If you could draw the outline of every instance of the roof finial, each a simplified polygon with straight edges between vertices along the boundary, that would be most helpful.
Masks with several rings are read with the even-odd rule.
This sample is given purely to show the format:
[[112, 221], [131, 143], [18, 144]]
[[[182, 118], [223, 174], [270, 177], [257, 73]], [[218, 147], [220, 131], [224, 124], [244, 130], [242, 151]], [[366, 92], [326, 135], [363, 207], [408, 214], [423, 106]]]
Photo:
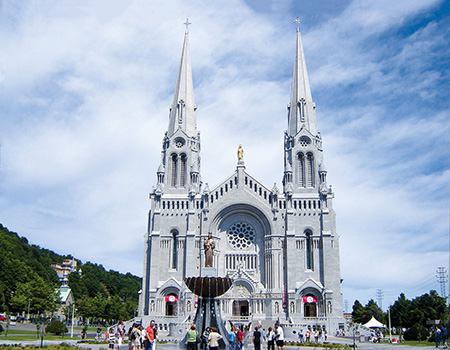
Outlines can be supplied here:
[[188, 30], [189, 25], [193, 24], [189, 22], [188, 18], [187, 18], [185, 23], [183, 23], [186, 27], [186, 32], [187, 34]]
[[298, 16], [297, 16], [295, 20], [294, 21], [297, 25], [297, 31], [299, 31], [299, 28], [301, 21]]

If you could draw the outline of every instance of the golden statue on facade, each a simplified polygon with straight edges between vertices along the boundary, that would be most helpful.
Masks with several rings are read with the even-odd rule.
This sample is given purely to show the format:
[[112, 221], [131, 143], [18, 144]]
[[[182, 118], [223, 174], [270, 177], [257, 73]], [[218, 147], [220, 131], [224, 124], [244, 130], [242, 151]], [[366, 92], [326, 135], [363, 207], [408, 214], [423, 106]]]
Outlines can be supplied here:
[[238, 161], [243, 161], [243, 155], [244, 151], [242, 145], [239, 145], [237, 153], [238, 159]]

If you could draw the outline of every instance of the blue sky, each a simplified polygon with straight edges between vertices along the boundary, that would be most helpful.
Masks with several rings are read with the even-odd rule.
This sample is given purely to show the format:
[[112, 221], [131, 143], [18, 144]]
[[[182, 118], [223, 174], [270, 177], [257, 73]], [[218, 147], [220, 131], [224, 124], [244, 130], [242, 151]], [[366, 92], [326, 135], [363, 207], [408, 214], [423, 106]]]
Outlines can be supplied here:
[[350, 308], [356, 298], [364, 303], [382, 289], [384, 309], [404, 291], [409, 299], [433, 289], [440, 290], [435, 277], [436, 267], [449, 265], [449, 178], [450, 4], [438, 0], [358, 1], [213, 1], [104, 1], [86, 2], [54, 1], [0, 1], [0, 132], [1, 154], [0, 183], [0, 222], [36, 244], [87, 261], [102, 263], [106, 268], [142, 275], [149, 192], [155, 184], [162, 138], [168, 125], [168, 109], [171, 103], [182, 46], [185, 19], [189, 16], [191, 54], [198, 122], [202, 140], [202, 180], [213, 187], [234, 171], [236, 147], [243, 143], [247, 170], [268, 186], [281, 182], [283, 162], [283, 133], [286, 127], [295, 44], [295, 18], [299, 16], [312, 93], [317, 109], [317, 122], [323, 136], [328, 179], [336, 194], [337, 229], [341, 239], [341, 274], [344, 281], [344, 297]]

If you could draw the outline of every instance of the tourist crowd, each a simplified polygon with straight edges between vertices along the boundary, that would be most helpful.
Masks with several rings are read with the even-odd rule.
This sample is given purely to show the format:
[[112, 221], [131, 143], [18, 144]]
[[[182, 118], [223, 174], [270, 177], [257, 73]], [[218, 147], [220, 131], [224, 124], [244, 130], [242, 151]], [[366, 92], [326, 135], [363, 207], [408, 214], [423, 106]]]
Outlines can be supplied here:
[[284, 350], [284, 336], [283, 329], [277, 322], [274, 327], [275, 328], [269, 327], [267, 332], [264, 332], [260, 324], [255, 327], [253, 333], [250, 332], [250, 327], [235, 327], [232, 323], [231, 330], [226, 336], [222, 336], [215, 327], [208, 327], [200, 334], [196, 329], [195, 323], [191, 326], [187, 333], [187, 350], [197, 350], [199, 346], [201, 350], [215, 350], [219, 348], [219, 341], [222, 339], [230, 344], [230, 350], [244, 350], [245, 340], [246, 338], [251, 336], [252, 341], [255, 350], [260, 350], [263, 342], [267, 342], [268, 350], [275, 350], [275, 346], [280, 350]]
[[134, 323], [128, 330], [128, 332], [125, 332], [123, 321], [119, 321], [119, 323], [116, 332], [113, 327], [110, 328], [108, 333], [107, 338], [109, 345], [109, 349], [115, 349], [120, 350], [121, 347], [125, 339], [126, 334], [128, 338], [128, 350], [156, 350], [156, 340], [158, 332], [155, 322], [152, 320], [147, 328], [145, 328], [141, 325]]

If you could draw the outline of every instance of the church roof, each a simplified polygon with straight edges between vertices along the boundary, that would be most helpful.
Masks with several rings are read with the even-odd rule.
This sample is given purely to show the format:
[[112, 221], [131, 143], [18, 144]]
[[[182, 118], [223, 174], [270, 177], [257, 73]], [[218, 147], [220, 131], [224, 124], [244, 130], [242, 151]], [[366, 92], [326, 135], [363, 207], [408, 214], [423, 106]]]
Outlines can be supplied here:
[[170, 109], [168, 135], [170, 138], [179, 128], [185, 132], [190, 137], [196, 136], [197, 132], [196, 127], [196, 107], [194, 101], [193, 82], [190, 58], [189, 39], [189, 32], [186, 28], [178, 75], [175, 89], [173, 102]]

